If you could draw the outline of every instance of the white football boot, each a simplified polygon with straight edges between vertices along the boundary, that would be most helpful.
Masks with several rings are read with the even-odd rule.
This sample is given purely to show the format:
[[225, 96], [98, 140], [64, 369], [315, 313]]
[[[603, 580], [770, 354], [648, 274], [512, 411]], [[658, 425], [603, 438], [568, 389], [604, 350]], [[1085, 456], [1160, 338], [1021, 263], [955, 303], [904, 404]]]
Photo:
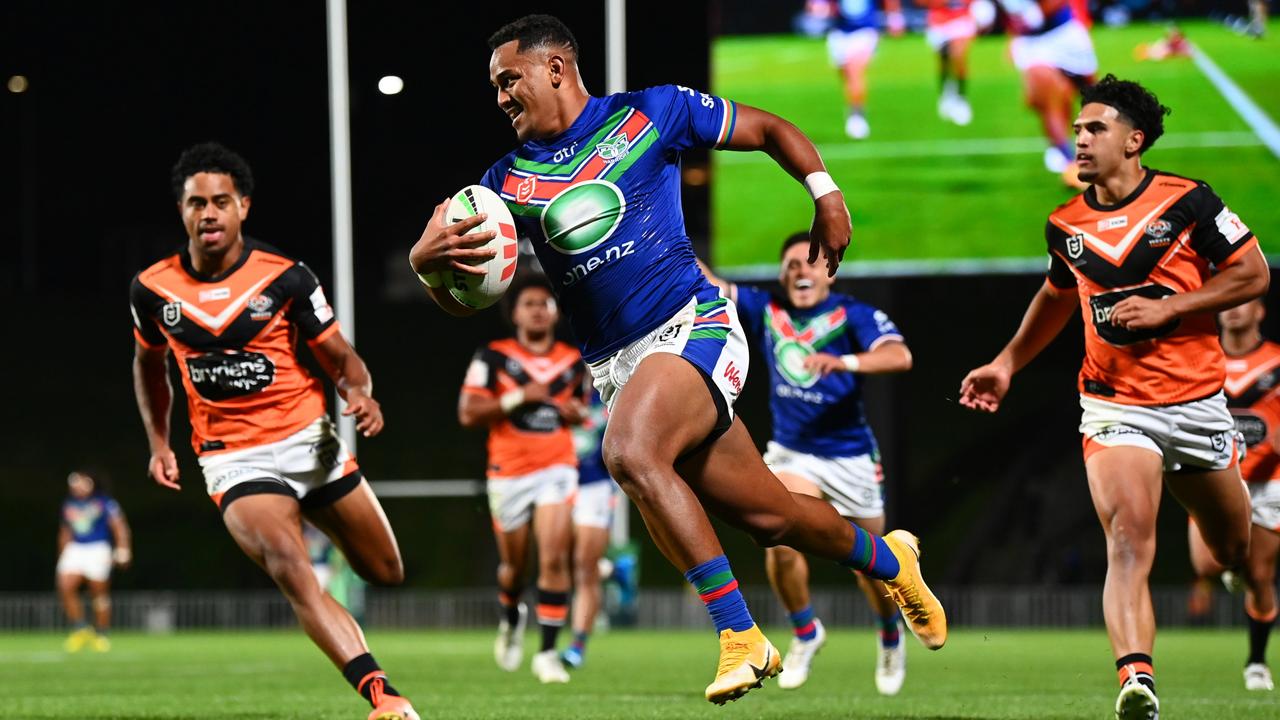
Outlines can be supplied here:
[[1244, 668], [1243, 675], [1246, 689], [1252, 691], [1272, 691], [1274, 687], [1273, 681], [1269, 669], [1265, 664], [1257, 663], [1251, 663]]
[[545, 684], [556, 683], [569, 683], [570, 677], [556, 650], [552, 649], [537, 653], [532, 657], [531, 670], [541, 683]]
[[878, 653], [875, 674], [875, 679], [877, 690], [881, 695], [892, 696], [898, 694], [904, 684], [906, 672], [906, 656], [905, 633], [899, 632], [899, 643], [894, 648], [886, 648], [877, 640], [877, 649]]
[[845, 125], [845, 133], [849, 138], [857, 140], [865, 139], [869, 137], [870, 131], [869, 123], [862, 114], [850, 114], [847, 119]]
[[1159, 720], [1159, 702], [1155, 694], [1150, 688], [1131, 677], [1122, 687], [1116, 701], [1115, 712], [1117, 720]]
[[498, 666], [505, 671], [513, 672], [519, 669], [523, 656], [523, 642], [528, 616], [528, 610], [525, 603], [520, 603], [518, 607], [518, 620], [513, 627], [504, 616], [500, 621], [497, 635], [494, 645], [494, 658]]
[[778, 677], [777, 684], [780, 689], [796, 689], [803, 685], [807, 680], [812, 662], [814, 657], [826, 642], [827, 636], [825, 629], [819, 620], [814, 619], [816, 635], [812, 640], [804, 640], [798, 637], [793, 637], [787, 653], [783, 661], [783, 672]]

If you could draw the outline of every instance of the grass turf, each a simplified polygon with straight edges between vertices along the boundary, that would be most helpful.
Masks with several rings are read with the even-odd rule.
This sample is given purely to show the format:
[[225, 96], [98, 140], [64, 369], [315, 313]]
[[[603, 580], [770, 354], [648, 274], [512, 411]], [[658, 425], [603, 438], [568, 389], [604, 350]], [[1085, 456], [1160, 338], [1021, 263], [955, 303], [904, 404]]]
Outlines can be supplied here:
[[[1007, 38], [980, 38], [970, 52], [969, 96], [974, 109], [974, 122], [964, 129], [943, 123], [936, 115], [937, 81], [936, 58], [919, 35], [883, 39], [868, 73], [871, 139], [855, 143], [844, 138], [841, 82], [828, 63], [824, 41], [793, 36], [722, 37], [713, 45], [712, 90], [717, 94], [780, 114], [802, 128], [818, 145], [834, 178], [843, 187], [854, 219], [854, 243], [847, 258], [855, 262], [963, 258], [1043, 258], [1043, 224], [1049, 211], [1072, 195], [1042, 165], [1043, 143], [1038, 119], [1022, 104], [1020, 79], [1007, 56]], [[1144, 63], [1133, 59], [1134, 46], [1161, 38], [1162, 26], [1140, 25], [1117, 29], [1096, 27], [1093, 35], [1102, 71], [1147, 83], [1174, 112], [1166, 121], [1167, 137], [1146, 154], [1147, 165], [1208, 181], [1268, 246], [1280, 232], [1280, 217], [1272, 211], [1274, 188], [1280, 187], [1280, 162], [1253, 136], [1243, 121], [1188, 58]], [[713, 262], [723, 269], [756, 265], [768, 275], [776, 273], [777, 247], [784, 236], [807, 227], [812, 217], [811, 202], [800, 187], [762, 153], [713, 153]], [[1184, 31], [1275, 120], [1280, 120], [1280, 43], [1247, 39], [1206, 21], [1185, 24]], [[946, 273], [947, 264], [932, 267]]]
[[[907, 682], [900, 697], [882, 699], [874, 691], [872, 631], [834, 630], [806, 687], [784, 692], [771, 683], [720, 710], [704, 702], [701, 694], [715, 667], [716, 642], [709, 632], [617, 632], [594, 637], [587, 664], [567, 686], [540, 686], [526, 669], [508, 675], [493, 666], [490, 632], [374, 631], [369, 640], [395, 686], [409, 695], [425, 718], [822, 718], [1055, 718], [1109, 718], [1116, 690], [1108, 643], [1103, 631], [1017, 631], [995, 629], [957, 631], [941, 652], [929, 653], [910, 640]], [[301, 632], [184, 633], [165, 637], [118, 633], [110, 654], [63, 654], [60, 634], [12, 634], [0, 636], [0, 714], [8, 718], [217, 718], [364, 718], [368, 710]], [[1244, 691], [1240, 673], [1245, 644], [1244, 631], [1162, 631], [1155, 658], [1165, 718], [1172, 720], [1233, 717], [1278, 717], [1275, 695]], [[787, 629], [773, 627], [775, 642], [786, 643]]]

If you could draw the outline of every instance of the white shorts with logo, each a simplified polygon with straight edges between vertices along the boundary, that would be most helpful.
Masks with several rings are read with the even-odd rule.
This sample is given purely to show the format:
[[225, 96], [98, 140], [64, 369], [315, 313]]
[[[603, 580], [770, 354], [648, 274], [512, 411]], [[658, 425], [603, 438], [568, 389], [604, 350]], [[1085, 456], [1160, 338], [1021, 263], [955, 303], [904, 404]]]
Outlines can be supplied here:
[[511, 532], [529, 523], [536, 507], [571, 502], [577, 490], [578, 474], [577, 468], [569, 465], [554, 465], [525, 475], [504, 478], [494, 477], [487, 478], [486, 489], [491, 514], [495, 529], [500, 532]]
[[589, 365], [595, 388], [610, 411], [618, 394], [644, 359], [656, 353], [669, 353], [685, 358], [709, 378], [724, 402], [728, 418], [732, 419], [733, 407], [746, 380], [749, 366], [749, 348], [733, 301], [709, 292], [693, 298], [674, 316], [643, 337], [618, 351], [613, 355]]
[[936, 51], [940, 50], [945, 43], [961, 39], [973, 39], [977, 34], [977, 24], [971, 16], [957, 17], [940, 24], [927, 26], [925, 32], [925, 38], [930, 47]]
[[1015, 67], [1021, 72], [1035, 66], [1048, 66], [1081, 76], [1091, 76], [1098, 70], [1098, 61], [1088, 29], [1075, 18], [1042, 34], [1013, 37], [1009, 47]]
[[358, 486], [362, 479], [355, 459], [339, 436], [326, 414], [292, 435], [276, 442], [199, 457], [199, 462], [205, 477], [208, 494], [223, 510], [236, 498], [251, 494], [282, 494], [292, 496], [305, 506], [320, 506], [334, 502]]
[[1081, 395], [1082, 418], [1080, 426], [1086, 459], [1095, 452], [1108, 447], [1129, 446], [1145, 448], [1162, 456], [1165, 472], [1219, 470], [1231, 467], [1237, 461], [1237, 438], [1233, 418], [1228, 410], [1225, 395], [1220, 391], [1211, 397], [1196, 401], [1169, 406], [1141, 406], [1121, 404]]
[[81, 575], [89, 580], [99, 582], [108, 580], [112, 567], [112, 545], [106, 541], [83, 543], [73, 541], [64, 546], [57, 563], [56, 574]]
[[573, 508], [573, 525], [579, 526], [606, 529], [611, 526], [619, 489], [613, 480], [602, 480], [579, 485]]
[[881, 465], [869, 455], [846, 457], [824, 457], [798, 452], [770, 440], [764, 455], [764, 461], [775, 474], [788, 473], [808, 479], [819, 487], [830, 504], [844, 517], [857, 518], [872, 518], [884, 515], [883, 476]]
[[878, 44], [879, 32], [874, 28], [868, 27], [850, 31], [833, 30], [827, 34], [827, 46], [830, 59], [833, 65], [837, 67], [842, 67], [850, 62], [868, 62], [873, 55]]
[[1252, 482], [1247, 483], [1252, 503], [1252, 524], [1280, 533], [1280, 479], [1273, 479], [1268, 481]]

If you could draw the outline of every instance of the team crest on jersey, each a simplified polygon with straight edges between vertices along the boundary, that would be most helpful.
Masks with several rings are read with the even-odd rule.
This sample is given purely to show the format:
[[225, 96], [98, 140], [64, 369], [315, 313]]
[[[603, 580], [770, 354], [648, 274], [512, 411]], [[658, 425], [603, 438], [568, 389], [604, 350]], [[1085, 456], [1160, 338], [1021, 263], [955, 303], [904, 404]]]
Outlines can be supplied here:
[[1157, 240], [1164, 239], [1172, 229], [1171, 223], [1165, 220], [1161, 219], [1150, 222], [1145, 229], [1145, 233], [1153, 239]]
[[263, 295], [257, 295], [246, 302], [251, 312], [251, 320], [258, 321], [269, 319], [271, 316], [270, 310], [275, 302], [270, 296]]
[[515, 198], [518, 203], [522, 204], [526, 204], [535, 192], [537, 181], [537, 176], [529, 176], [521, 182], [516, 189]]
[[629, 151], [629, 142], [626, 133], [621, 133], [613, 138], [596, 145], [596, 149], [600, 157], [604, 160], [611, 163], [622, 159], [626, 157]]
[[182, 302], [178, 301], [174, 301], [166, 304], [162, 307], [161, 317], [166, 326], [172, 327], [176, 326], [180, 321], [182, 316], [181, 309]]
[[1066, 244], [1068, 255], [1073, 259], [1077, 259], [1082, 255], [1084, 242], [1084, 237], [1083, 233], [1078, 233], [1067, 238]]

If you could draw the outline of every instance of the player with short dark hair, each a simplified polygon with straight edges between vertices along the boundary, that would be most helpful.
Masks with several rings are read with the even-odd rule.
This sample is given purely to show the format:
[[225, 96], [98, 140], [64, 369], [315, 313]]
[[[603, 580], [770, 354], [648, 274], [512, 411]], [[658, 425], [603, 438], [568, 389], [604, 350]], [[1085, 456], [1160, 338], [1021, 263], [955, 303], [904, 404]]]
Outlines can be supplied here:
[[[1277, 560], [1280, 556], [1280, 345], [1262, 336], [1261, 325], [1266, 313], [1264, 300], [1256, 299], [1219, 313], [1220, 339], [1226, 358], [1226, 378], [1224, 387], [1237, 429], [1248, 449], [1239, 469], [1249, 489], [1252, 521], [1249, 557], [1242, 580], [1249, 579], [1245, 588], [1244, 607], [1249, 629], [1249, 650], [1243, 674], [1246, 690], [1271, 691], [1275, 687], [1266, 660], [1266, 648], [1277, 614], [1275, 584]], [[1223, 574], [1225, 569], [1215, 561], [1196, 525], [1192, 522], [1189, 526], [1189, 542], [1193, 566], [1200, 577], [1207, 578]]]
[[389, 586], [403, 581], [403, 567], [395, 537], [371, 488], [327, 415], [323, 384], [303, 366], [295, 344], [302, 338], [348, 405], [342, 414], [355, 416], [357, 430], [368, 438], [381, 432], [383, 421], [366, 364], [343, 337], [317, 277], [303, 263], [241, 233], [251, 205], [252, 174], [243, 158], [217, 143], [203, 143], [184, 150], [172, 173], [180, 190], [177, 205], [189, 239], [182, 249], [143, 270], [134, 279], [129, 293], [135, 324], [134, 387], [151, 450], [148, 474], [160, 486], [179, 490], [179, 468], [169, 440], [172, 397], [166, 361], [173, 352], [186, 392], [195, 448], [209, 495], [220, 510], [226, 527], [241, 549], [270, 575], [292, 606], [304, 630], [373, 708], [370, 720], [418, 720], [416, 711], [390, 684], [369, 651], [360, 627], [348, 612], [321, 588], [311, 567], [301, 528], [304, 517], [331, 537], [363, 579]]
[[[832, 292], [834, 279], [806, 262], [808, 233], [790, 235], [782, 245], [779, 279], [782, 294], [720, 279], [703, 266], [708, 278], [736, 303], [744, 323], [764, 353], [768, 366], [773, 434], [763, 459], [790, 492], [825, 499], [839, 514], [872, 534], [885, 532], [882, 468], [874, 435], [866, 421], [862, 400], [863, 376], [909, 371], [913, 359], [900, 331], [886, 313], [851, 296]], [[814, 657], [826, 642], [826, 631], [810, 603], [807, 561], [802, 554], [783, 545], [766, 549], [766, 566], [772, 586], [788, 612], [795, 633], [778, 684], [785, 689], [797, 688], [806, 683]], [[883, 583], [858, 573], [857, 578], [878, 620], [879, 639], [875, 679], [880, 694], [897, 695], [905, 678], [905, 645], [900, 642], [900, 614]]]
[[[705, 697], [718, 704], [740, 696], [780, 670], [780, 657], [753, 621], [708, 517], [708, 509], [767, 546], [785, 544], [862, 570], [888, 584], [922, 642], [936, 649], [946, 640], [945, 613], [920, 576], [917, 539], [903, 530], [877, 537], [844, 520], [825, 502], [791, 493], [770, 473], [732, 407], [745, 381], [749, 351], [733, 304], [702, 276], [684, 227], [679, 197], [681, 152], [697, 147], [766, 151], [816, 198], [809, 262], [823, 254], [829, 274], [835, 272], [850, 236], [849, 212], [813, 145], [793, 124], [763, 111], [675, 85], [601, 97], [590, 96], [582, 81], [570, 34], [554, 17], [519, 20], [491, 38], [490, 79], [521, 145], [486, 172], [481, 182], [502, 196], [551, 280], [611, 419], [603, 442], [606, 466], [640, 511], [658, 547], [699, 593], [720, 635], [721, 661]], [[410, 265], [424, 280], [429, 295], [448, 312], [462, 316], [471, 312], [429, 281], [431, 273], [447, 270], [483, 275], [485, 269], [467, 264], [494, 255], [473, 245], [493, 238], [493, 232], [465, 235], [483, 216], [445, 225], [443, 202], [410, 252]], [[530, 25], [557, 29], [533, 33]]]
[[[67, 475], [68, 495], [61, 508], [58, 541], [59, 556], [56, 569], [57, 589], [72, 631], [65, 643], [67, 652], [77, 652], [87, 645], [99, 653], [111, 649], [108, 634], [111, 619], [110, 574], [113, 566], [127, 568], [132, 562], [132, 540], [129, 525], [119, 505], [90, 473], [78, 470]], [[93, 625], [85, 621], [83, 604], [79, 593], [82, 585], [87, 585], [94, 614]]]
[[1155, 553], [1155, 526], [1162, 486], [1167, 486], [1195, 520], [1215, 561], [1232, 569], [1244, 564], [1250, 537], [1249, 499], [1241, 484], [1233, 420], [1223, 392], [1226, 362], [1215, 325], [1215, 313], [1265, 294], [1270, 273], [1255, 236], [1206, 184], [1142, 166], [1142, 154], [1162, 131], [1163, 106], [1140, 84], [1107, 77], [1091, 95], [1074, 122], [1075, 157], [1088, 189], [1052, 212], [1044, 228], [1050, 259], [1046, 281], [1032, 300], [1016, 334], [994, 361], [970, 372], [960, 387], [962, 406], [995, 413], [1008, 391], [1013, 374], [1033, 360], [1079, 310], [1085, 322], [1085, 357], [1079, 380], [1085, 466], [1091, 495], [1107, 539], [1108, 569], [1103, 594], [1104, 613], [1121, 685], [1115, 713], [1122, 720], [1159, 717], [1152, 659], [1155, 629], [1148, 579]]
[[522, 661], [527, 610], [521, 599], [532, 530], [538, 556], [536, 617], [541, 630], [541, 647], [532, 659], [531, 670], [542, 683], [565, 683], [570, 679], [556, 650], [556, 639], [568, 616], [571, 582], [572, 502], [578, 486], [577, 460], [569, 427], [584, 419], [583, 391], [585, 371], [579, 352], [554, 337], [559, 315], [552, 289], [543, 278], [520, 280], [506, 294], [509, 315], [516, 336], [488, 343], [476, 353], [468, 369], [459, 398], [458, 415], [462, 427], [487, 430], [489, 438], [486, 488], [500, 560], [497, 572], [500, 612], [499, 630], [494, 649], [495, 662], [504, 670], [515, 671]]

